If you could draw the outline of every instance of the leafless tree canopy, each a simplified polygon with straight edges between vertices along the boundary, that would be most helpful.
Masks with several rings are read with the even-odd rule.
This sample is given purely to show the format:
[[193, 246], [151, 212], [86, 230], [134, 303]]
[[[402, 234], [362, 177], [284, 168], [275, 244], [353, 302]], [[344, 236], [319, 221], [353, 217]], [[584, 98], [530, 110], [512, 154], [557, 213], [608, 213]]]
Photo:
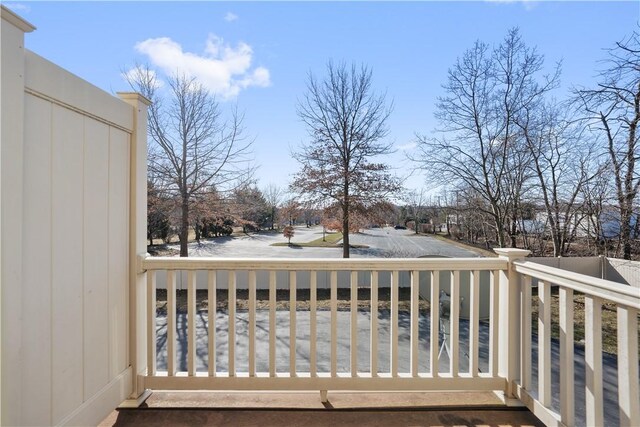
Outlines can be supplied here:
[[540, 200], [546, 215], [546, 221], [553, 246], [553, 256], [564, 256], [567, 251], [583, 210], [582, 195], [585, 188], [592, 179], [601, 172], [597, 162], [596, 149], [589, 135], [580, 124], [571, 118], [567, 113], [561, 110], [567, 107], [550, 102], [536, 106], [535, 111], [526, 107], [517, 122], [522, 131], [530, 157], [529, 167], [533, 172], [534, 179], [527, 195], [530, 200]]
[[386, 164], [373, 162], [374, 157], [391, 152], [391, 145], [383, 141], [388, 133], [387, 122], [391, 109], [387, 107], [384, 95], [378, 97], [373, 91], [371, 70], [366, 67], [347, 66], [343, 64], [336, 65], [330, 62], [324, 79], [318, 80], [313, 74], [309, 74], [306, 94], [298, 106], [298, 115], [307, 127], [310, 140], [294, 156], [302, 166], [295, 176], [291, 188], [305, 196], [307, 200], [322, 207], [333, 202], [337, 202], [342, 211], [344, 257], [349, 258], [349, 228], [350, 214], [358, 210], [364, 211], [369, 206], [383, 199], [400, 188], [399, 182], [390, 172], [390, 168]]
[[417, 135], [418, 154], [410, 157], [437, 184], [454, 185], [478, 195], [487, 203], [482, 209], [491, 217], [497, 243], [503, 248], [507, 243], [507, 237], [512, 233], [509, 224], [520, 203], [518, 198], [530, 172], [526, 169], [530, 158], [522, 137], [522, 128], [516, 125], [518, 119], [526, 109], [536, 109], [545, 94], [558, 85], [559, 66], [549, 75], [543, 74], [544, 58], [536, 50], [525, 45], [517, 29], [511, 29], [500, 45], [492, 49], [486, 44], [479, 41], [460, 58], [449, 71], [447, 83], [443, 87], [447, 95], [438, 99], [436, 116], [440, 124], [436, 137]]
[[283, 189], [276, 185], [272, 183], [266, 186], [262, 191], [269, 211], [270, 229], [274, 230], [277, 223], [276, 217], [279, 209], [284, 199], [284, 193]]
[[190, 221], [190, 209], [196, 198], [210, 189], [224, 189], [248, 178], [251, 172], [249, 165], [251, 142], [244, 137], [243, 117], [236, 109], [232, 112], [230, 120], [223, 120], [220, 107], [214, 96], [194, 78], [178, 74], [168, 78], [166, 88], [162, 87], [154, 72], [147, 67], [139, 66], [125, 74], [132, 88], [151, 100], [148, 126], [151, 142], [149, 150], [149, 173], [156, 186], [174, 195], [177, 200], [177, 209], [180, 213], [179, 232], [181, 245], [180, 256], [188, 256], [187, 244]]
[[631, 241], [633, 233], [632, 223], [634, 219], [637, 227], [637, 218], [640, 213], [637, 205], [638, 191], [640, 187], [640, 173], [636, 165], [640, 154], [640, 134], [637, 127], [640, 122], [640, 34], [637, 30], [627, 39], [617, 43], [614, 48], [608, 50], [608, 56], [604, 63], [604, 67], [599, 76], [599, 82], [595, 88], [580, 88], [575, 91], [576, 101], [586, 114], [589, 126], [604, 138], [608, 158], [613, 176], [616, 202], [620, 220], [620, 240], [623, 247], [623, 258], [630, 259], [631, 253]]

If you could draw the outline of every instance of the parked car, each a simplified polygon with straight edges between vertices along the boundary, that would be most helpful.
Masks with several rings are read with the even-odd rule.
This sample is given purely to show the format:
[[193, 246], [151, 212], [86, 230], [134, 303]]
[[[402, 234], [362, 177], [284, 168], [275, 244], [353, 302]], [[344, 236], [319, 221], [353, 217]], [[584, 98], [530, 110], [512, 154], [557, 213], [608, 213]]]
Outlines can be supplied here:
[[406, 226], [402, 225], [395, 225], [394, 229], [395, 228], [397, 230], [406, 230], [407, 228]]

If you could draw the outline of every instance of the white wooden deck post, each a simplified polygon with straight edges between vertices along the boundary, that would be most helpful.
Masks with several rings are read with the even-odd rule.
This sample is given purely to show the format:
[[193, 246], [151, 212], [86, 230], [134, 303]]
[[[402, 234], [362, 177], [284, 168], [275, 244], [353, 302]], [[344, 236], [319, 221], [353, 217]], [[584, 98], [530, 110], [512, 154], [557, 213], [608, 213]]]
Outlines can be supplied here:
[[505, 392], [505, 399], [507, 403], [517, 404], [516, 398], [516, 381], [519, 377], [520, 365], [520, 278], [513, 265], [514, 261], [524, 259], [531, 251], [511, 248], [494, 249], [500, 258], [509, 262], [507, 270], [500, 272], [500, 284], [499, 288], [500, 296], [499, 319], [499, 351], [498, 374], [506, 379]]
[[146, 352], [147, 339], [146, 332], [146, 286], [147, 282], [146, 273], [140, 266], [142, 260], [146, 255], [147, 209], [147, 111], [150, 101], [138, 93], [118, 93], [120, 99], [132, 106], [132, 112], [134, 119], [134, 131], [131, 136], [130, 151], [130, 203], [129, 234], [130, 238], [129, 249], [129, 329], [130, 333], [129, 346], [129, 359], [133, 373], [133, 391], [125, 406], [137, 406], [144, 402], [151, 392], [144, 389], [144, 377], [147, 368], [146, 361], [147, 357]]

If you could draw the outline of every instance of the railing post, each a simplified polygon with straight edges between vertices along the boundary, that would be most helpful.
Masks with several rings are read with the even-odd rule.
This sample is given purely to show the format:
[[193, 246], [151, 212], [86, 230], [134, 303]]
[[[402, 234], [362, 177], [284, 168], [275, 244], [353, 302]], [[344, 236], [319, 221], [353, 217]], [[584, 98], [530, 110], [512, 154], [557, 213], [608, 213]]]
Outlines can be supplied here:
[[118, 93], [119, 98], [133, 107], [134, 130], [131, 136], [130, 151], [130, 178], [129, 257], [129, 360], [132, 368], [133, 386], [131, 396], [124, 406], [139, 406], [151, 393], [144, 389], [144, 378], [147, 367], [146, 362], [147, 358], [146, 351], [147, 341], [146, 330], [146, 286], [147, 280], [145, 271], [138, 267], [140, 258], [146, 254], [147, 206], [147, 111], [150, 101], [138, 93]]
[[524, 259], [531, 251], [512, 248], [499, 248], [494, 250], [500, 258], [508, 262], [508, 268], [500, 272], [499, 289], [500, 294], [499, 321], [499, 351], [498, 372], [500, 376], [505, 378], [506, 382], [504, 393], [505, 401], [516, 403], [511, 399], [517, 399], [516, 392], [516, 380], [518, 380], [520, 368], [520, 317], [520, 278], [513, 265], [513, 261]]

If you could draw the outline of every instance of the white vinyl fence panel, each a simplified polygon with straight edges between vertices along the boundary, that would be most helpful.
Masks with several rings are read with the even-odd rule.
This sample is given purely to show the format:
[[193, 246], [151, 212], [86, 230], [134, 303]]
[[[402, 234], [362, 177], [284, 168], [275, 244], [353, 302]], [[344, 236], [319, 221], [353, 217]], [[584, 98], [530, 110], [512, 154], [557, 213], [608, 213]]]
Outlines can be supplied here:
[[[2, 12], [2, 51], [12, 53], [10, 60], [2, 60], [2, 357], [2, 425], [96, 424], [131, 394], [133, 381], [129, 353], [130, 209], [131, 170], [130, 161], [135, 112], [131, 105], [95, 87], [24, 48], [24, 32], [34, 28], [3, 7]], [[21, 110], [22, 114], [4, 116], [13, 107]]]

